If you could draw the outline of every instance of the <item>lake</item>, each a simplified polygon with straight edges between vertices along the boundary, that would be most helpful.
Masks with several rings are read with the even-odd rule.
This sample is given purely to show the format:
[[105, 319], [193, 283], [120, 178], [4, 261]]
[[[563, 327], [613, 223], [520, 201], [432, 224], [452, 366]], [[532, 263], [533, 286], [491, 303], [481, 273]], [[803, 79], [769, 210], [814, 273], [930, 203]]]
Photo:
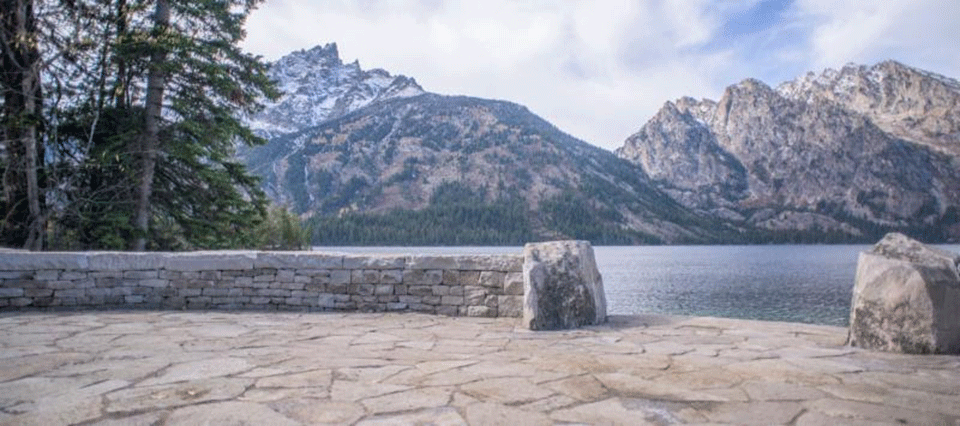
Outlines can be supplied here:
[[[603, 278], [609, 314], [637, 314], [652, 313], [705, 316], [796, 322], [842, 326], [848, 325], [849, 307], [858, 253], [868, 249], [870, 245], [784, 245], [752, 246], [594, 246], [599, 270]], [[522, 247], [315, 247], [314, 250], [354, 253], [460, 254], [522, 254]], [[960, 253], [960, 245], [937, 247]]]

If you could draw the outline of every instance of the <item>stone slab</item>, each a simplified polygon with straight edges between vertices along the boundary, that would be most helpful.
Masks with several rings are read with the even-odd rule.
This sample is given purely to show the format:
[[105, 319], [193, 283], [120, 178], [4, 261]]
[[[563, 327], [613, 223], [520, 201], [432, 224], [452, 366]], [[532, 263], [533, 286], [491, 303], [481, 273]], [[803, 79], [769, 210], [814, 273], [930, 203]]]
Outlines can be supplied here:
[[297, 269], [341, 269], [343, 266], [343, 256], [339, 255], [317, 252], [259, 252], [253, 264], [254, 268]]
[[400, 255], [355, 255], [351, 254], [343, 256], [343, 263], [342, 267], [345, 269], [373, 269], [377, 270], [398, 269], [404, 269], [407, 261], [406, 256]]
[[252, 270], [257, 256], [257, 252], [194, 252], [180, 253], [167, 259], [166, 269], [174, 271], [200, 271], [223, 270]]
[[414, 255], [406, 258], [406, 266], [408, 269], [421, 270], [431, 269], [444, 270], [455, 270], [460, 269], [460, 256], [445, 256], [423, 255]]
[[167, 424], [190, 426], [225, 425], [245, 425], [300, 426], [301, 423], [287, 417], [261, 404], [246, 402], [227, 401], [199, 406], [184, 407], [173, 412], [166, 421]]
[[166, 262], [170, 255], [167, 253], [143, 253], [121, 252], [93, 252], [87, 254], [88, 258], [88, 266], [91, 271], [120, 271], [143, 270], [159, 270], [166, 268]]
[[0, 271], [60, 270], [85, 270], [89, 269], [89, 257], [82, 253], [35, 252], [11, 251], [0, 252]]
[[[960, 357], [881, 353], [843, 346], [844, 328], [740, 320], [649, 315], [612, 317], [608, 324], [544, 333], [523, 329], [518, 318], [451, 318], [417, 314], [218, 312], [140, 311], [0, 313], [0, 424], [203, 424], [552, 424], [955, 424], [960, 417]], [[680, 346], [711, 351], [678, 350]]]
[[523, 268], [524, 257], [521, 255], [477, 255], [475, 256], [463, 256], [458, 259], [459, 263], [459, 269], [467, 271], [482, 271], [489, 270], [501, 272], [521, 272]]

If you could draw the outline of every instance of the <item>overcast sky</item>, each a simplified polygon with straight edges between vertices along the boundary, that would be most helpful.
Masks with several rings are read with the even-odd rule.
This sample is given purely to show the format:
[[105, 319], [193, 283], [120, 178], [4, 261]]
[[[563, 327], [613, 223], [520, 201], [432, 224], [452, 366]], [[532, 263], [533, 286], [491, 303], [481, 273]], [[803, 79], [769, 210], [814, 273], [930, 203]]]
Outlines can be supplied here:
[[960, 0], [945, 0], [515, 0], [268, 0], [249, 17], [245, 49], [272, 61], [289, 52], [335, 41], [345, 63], [358, 59], [363, 69], [378, 68], [415, 78], [429, 92], [507, 100], [520, 103], [572, 135], [599, 146], [615, 150], [666, 102], [684, 96], [717, 99], [726, 86], [752, 76], [774, 86], [804, 73], [840, 67], [849, 62], [872, 64], [889, 58], [958, 79], [960, 69]]

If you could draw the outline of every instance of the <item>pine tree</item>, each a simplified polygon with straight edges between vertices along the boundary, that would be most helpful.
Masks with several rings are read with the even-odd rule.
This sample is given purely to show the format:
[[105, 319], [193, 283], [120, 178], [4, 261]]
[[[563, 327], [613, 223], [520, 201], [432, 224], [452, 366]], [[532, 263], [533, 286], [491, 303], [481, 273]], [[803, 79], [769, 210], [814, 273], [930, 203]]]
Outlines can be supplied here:
[[109, 4], [98, 3], [99, 24], [89, 35], [102, 40], [103, 49], [86, 60], [94, 65], [81, 82], [90, 95], [83, 104], [73, 105], [59, 129], [57, 146], [80, 160], [63, 162], [75, 191], [64, 195], [61, 235], [81, 248], [119, 248], [117, 243], [136, 250], [238, 247], [256, 243], [251, 231], [266, 215], [266, 199], [257, 182], [233, 156], [236, 145], [262, 143], [241, 121], [242, 116], [256, 112], [262, 99], [278, 96], [260, 59], [239, 50], [245, 18], [258, 1], [115, 0]]
[[41, 194], [38, 173], [40, 155], [39, 132], [41, 105], [41, 58], [39, 50], [39, 35], [32, 0], [3, 0], [0, 4], [0, 32], [2, 73], [0, 79], [3, 94], [2, 123], [0, 134], [0, 168], [3, 189], [0, 205], [3, 209], [3, 216], [0, 220], [0, 243], [35, 250], [42, 248], [43, 225], [44, 219], [41, 209]]
[[168, 77], [166, 64], [169, 47], [166, 40], [170, 35], [170, 5], [168, 0], [156, 0], [154, 13], [152, 18], [153, 24], [149, 40], [150, 49], [144, 111], [144, 122], [142, 132], [137, 139], [135, 152], [138, 158], [135, 194], [134, 228], [137, 233], [130, 247], [137, 252], [145, 250], [150, 221], [151, 197], [153, 190], [158, 150], [160, 146], [160, 126], [162, 119], [164, 92]]
[[250, 246], [260, 241], [253, 231], [266, 215], [266, 199], [257, 182], [233, 156], [236, 146], [262, 143], [240, 120], [258, 109], [262, 99], [277, 96], [262, 60], [239, 50], [245, 19], [260, 0], [66, 0], [60, 1], [0, 0], [0, 36], [3, 41], [0, 122], [0, 245], [42, 249], [45, 234], [51, 233], [50, 246], [62, 249], [182, 249]]
[[152, 27], [140, 37], [135, 37], [129, 49], [133, 62], [145, 61], [147, 70], [144, 123], [138, 146], [136, 201], [134, 227], [137, 233], [131, 248], [139, 250], [146, 248], [146, 239], [153, 234], [157, 247], [165, 229], [150, 229], [150, 220], [172, 228], [181, 240], [178, 245], [191, 246], [222, 247], [246, 243], [242, 232], [264, 217], [266, 200], [257, 183], [232, 156], [237, 143], [252, 144], [263, 142], [241, 123], [239, 116], [255, 112], [260, 98], [277, 96], [275, 90], [265, 74], [266, 68], [258, 59], [241, 51], [238, 45], [244, 35], [243, 26], [247, 15], [258, 1], [185, 1], [157, 0], [154, 4]]

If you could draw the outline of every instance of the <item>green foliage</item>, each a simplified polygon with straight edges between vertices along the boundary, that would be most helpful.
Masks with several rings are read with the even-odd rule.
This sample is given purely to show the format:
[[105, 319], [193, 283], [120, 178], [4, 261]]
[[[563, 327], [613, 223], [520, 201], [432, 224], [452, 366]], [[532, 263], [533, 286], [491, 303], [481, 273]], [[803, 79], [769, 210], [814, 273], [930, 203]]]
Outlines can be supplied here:
[[486, 197], [484, 191], [475, 191], [460, 182], [447, 182], [438, 186], [434, 191], [430, 200], [431, 205], [439, 206], [444, 205], [475, 205], [484, 203]]
[[458, 183], [447, 183], [437, 188], [431, 199], [431, 205], [422, 210], [395, 210], [384, 214], [362, 213], [352, 213], [339, 216], [315, 216], [310, 222], [313, 229], [313, 243], [319, 245], [520, 245], [535, 239], [524, 201], [514, 198], [484, 203], [484, 196]]
[[288, 165], [284, 181], [288, 184], [289, 191], [293, 194], [295, 211], [304, 212], [309, 208], [309, 204], [310, 198], [305, 184], [306, 180], [305, 172], [306, 158], [303, 156], [292, 156], [287, 159]]
[[[267, 220], [267, 202], [259, 181], [234, 159], [236, 147], [263, 144], [239, 118], [259, 110], [261, 100], [279, 95], [266, 75], [266, 66], [259, 58], [243, 52], [239, 47], [247, 14], [260, 2], [247, 0], [170, 2], [172, 17], [169, 29], [156, 29], [150, 18], [154, 6], [151, 2], [116, 0], [104, 2], [77, 2], [95, 18], [93, 25], [76, 28], [80, 35], [103, 43], [100, 48], [79, 52], [74, 61], [83, 64], [79, 72], [52, 75], [54, 81], [69, 80], [75, 102], [49, 107], [49, 116], [56, 118], [48, 133], [49, 152], [46, 173], [52, 182], [49, 194], [53, 201], [51, 249], [123, 249], [139, 235], [131, 225], [143, 150], [145, 90], [149, 67], [159, 67], [166, 75], [155, 171], [152, 182], [148, 249], [159, 250], [252, 247], [260, 243], [259, 235], [251, 232]], [[156, 63], [157, 51], [164, 51], [166, 60]]]
[[167, 221], [168, 225], [152, 227], [155, 237], [163, 235], [157, 231], [176, 229], [179, 240], [176, 245], [162, 244], [163, 239], [155, 238], [155, 247], [163, 249], [180, 249], [203, 248], [219, 249], [243, 247], [249, 247], [257, 241], [246, 231], [261, 222], [266, 214], [267, 199], [260, 188], [258, 179], [248, 174], [244, 166], [221, 154], [212, 145], [196, 142], [189, 133], [173, 137], [179, 142], [167, 145], [166, 153], [158, 162], [154, 185], [153, 203], [155, 220], [159, 225]]
[[[266, 199], [259, 187], [259, 180], [247, 174], [244, 167], [211, 149], [211, 145], [198, 143], [188, 134], [176, 134], [177, 127], [171, 125], [164, 133], [165, 139], [177, 141], [167, 145], [164, 154], [158, 160], [154, 186], [153, 216], [156, 223], [151, 234], [152, 248], [168, 250], [200, 248], [230, 248], [251, 246], [253, 242], [246, 230], [257, 225], [266, 213]], [[66, 149], [60, 155], [64, 160], [51, 167], [52, 172], [64, 175], [72, 190], [62, 193], [60, 215], [51, 245], [63, 249], [123, 249], [133, 234], [130, 219], [133, 203], [131, 197], [134, 165], [131, 156], [127, 155], [128, 139], [136, 135], [141, 109], [129, 107], [124, 109], [108, 108], [101, 113], [97, 132], [88, 138], [89, 118], [78, 114], [60, 128], [61, 148]]]
[[323, 203], [320, 210], [327, 213], [337, 212], [344, 208], [348, 208], [355, 203], [362, 203], [363, 199], [360, 196], [364, 189], [369, 188], [369, 183], [364, 179], [360, 177], [354, 177], [340, 186], [335, 194], [326, 199]]
[[415, 180], [417, 176], [417, 171], [416, 167], [419, 160], [415, 157], [407, 157], [404, 162], [404, 166], [403, 170], [391, 176], [385, 181], [384, 185], [388, 186], [399, 183], [406, 182], [411, 182]]
[[304, 226], [300, 219], [288, 209], [280, 206], [272, 206], [268, 211], [267, 219], [254, 228], [252, 233], [254, 238], [257, 238], [256, 243], [253, 247], [263, 250], [308, 250], [310, 246], [311, 230], [308, 226]]
[[93, 249], [122, 250], [134, 233], [131, 224], [133, 202], [131, 198], [134, 166], [132, 158], [128, 153], [128, 139], [136, 137], [142, 118], [142, 108], [107, 108], [99, 113], [98, 126], [91, 126], [93, 112], [88, 109], [67, 112], [69, 119], [58, 128], [59, 143], [52, 146], [55, 150], [52, 157], [59, 159], [48, 166], [48, 171], [68, 189], [57, 195], [60, 207], [50, 246], [59, 249]]
[[540, 210], [545, 224], [570, 238], [590, 241], [594, 244], [609, 244], [614, 245], [644, 243], [658, 243], [659, 241], [652, 237], [646, 236], [635, 231], [625, 229], [617, 225], [621, 214], [609, 208], [599, 208], [592, 206], [590, 202], [580, 194], [571, 191], [567, 191], [540, 203]]

